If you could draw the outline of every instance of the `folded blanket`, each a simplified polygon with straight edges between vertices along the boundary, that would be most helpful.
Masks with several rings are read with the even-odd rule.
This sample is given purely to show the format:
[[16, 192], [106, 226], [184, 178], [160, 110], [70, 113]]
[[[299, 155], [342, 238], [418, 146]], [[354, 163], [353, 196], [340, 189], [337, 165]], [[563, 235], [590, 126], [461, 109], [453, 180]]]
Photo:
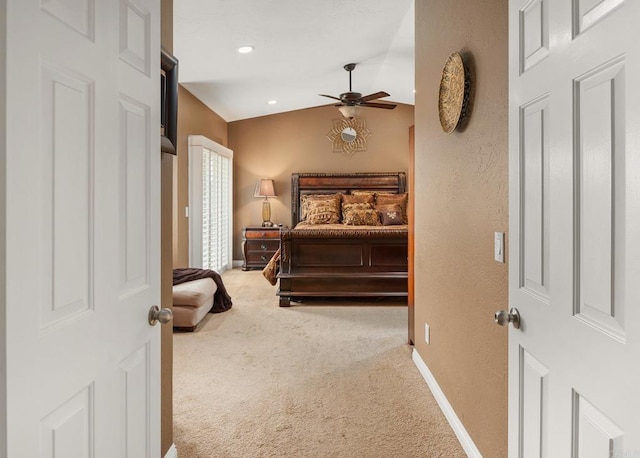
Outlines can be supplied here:
[[216, 283], [217, 289], [214, 295], [214, 299], [212, 307], [209, 311], [209, 313], [219, 313], [229, 310], [232, 306], [232, 301], [226, 290], [221, 277], [217, 272], [208, 269], [190, 268], [179, 268], [173, 270], [173, 286], [183, 283], [204, 278], [211, 278]]
[[278, 249], [274, 254], [263, 270], [262, 272], [265, 277], [272, 285], [276, 285], [277, 281], [277, 275], [279, 270], [280, 258], [281, 251], [279, 247]]

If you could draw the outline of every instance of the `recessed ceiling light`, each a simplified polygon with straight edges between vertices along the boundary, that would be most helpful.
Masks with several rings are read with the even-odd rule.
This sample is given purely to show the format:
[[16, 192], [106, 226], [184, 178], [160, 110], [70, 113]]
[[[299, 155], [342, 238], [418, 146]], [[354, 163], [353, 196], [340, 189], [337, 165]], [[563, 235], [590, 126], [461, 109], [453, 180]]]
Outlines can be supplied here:
[[278, 103], [277, 100], [269, 100], [267, 103], [270, 105], [274, 105]]
[[238, 52], [244, 54], [251, 53], [254, 49], [254, 47], [249, 45], [245, 45], [247, 46], [242, 46], [238, 48]]

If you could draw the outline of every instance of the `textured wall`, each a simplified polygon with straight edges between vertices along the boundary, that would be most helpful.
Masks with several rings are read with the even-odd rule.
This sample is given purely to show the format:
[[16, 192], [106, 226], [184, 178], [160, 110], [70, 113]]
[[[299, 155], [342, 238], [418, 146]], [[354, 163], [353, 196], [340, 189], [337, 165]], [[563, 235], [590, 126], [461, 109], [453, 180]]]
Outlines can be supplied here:
[[[6, 302], [6, 274], [0, 278], [0, 394], [0, 442], [0, 454], [0, 458], [7, 458], [6, 446], [7, 442], [7, 372], [6, 349], [7, 345]], [[6, 146], [6, 88], [7, 10], [6, 0], [0, 0], [0, 182], [6, 183], [6, 161], [7, 155]], [[6, 195], [5, 191], [6, 185], [0, 189], [0, 270], [5, 273], [7, 267], [6, 258], [6, 234], [5, 227], [7, 223], [6, 212]]]
[[188, 135], [202, 135], [222, 145], [227, 147], [227, 123], [183, 87], [179, 85], [178, 104], [178, 124], [177, 141], [178, 145], [177, 164], [174, 176], [174, 230], [173, 259], [174, 267], [189, 267], [189, 261], [188, 245], [189, 247], [188, 219], [185, 215], [185, 209], [188, 205]]
[[257, 179], [261, 177], [274, 178], [277, 197], [270, 200], [272, 209], [272, 222], [282, 224], [291, 225], [290, 210], [290, 176], [292, 172], [348, 172], [407, 171], [409, 162], [409, 128], [413, 123], [414, 107], [409, 105], [399, 105], [394, 110], [364, 109], [361, 117], [370, 131], [367, 151], [355, 153], [352, 157], [332, 152], [332, 143], [326, 136], [332, 128], [332, 120], [342, 117], [335, 107], [329, 106], [301, 110], [229, 123], [229, 146], [234, 152], [234, 260], [242, 259], [241, 246], [242, 226], [261, 224], [261, 199], [254, 198], [253, 193]]
[[172, 53], [173, 51], [173, 0], [161, 0], [161, 46], [169, 52]]
[[[172, 221], [173, 217], [172, 206], [172, 181], [174, 157], [167, 154], [162, 154], [161, 165], [161, 304], [162, 308], [172, 308]], [[162, 326], [161, 338], [161, 450], [164, 457], [173, 442], [173, 330], [170, 325]], [[161, 46], [172, 54], [173, 44], [173, 0], [161, 0]]]
[[[173, 309], [172, 284], [172, 180], [174, 157], [163, 152], [161, 160], [161, 286], [161, 307]], [[163, 325], [161, 331], [161, 449], [164, 456], [173, 442], [173, 327], [169, 325]]]
[[[498, 457], [507, 455], [507, 330], [493, 324], [493, 314], [498, 309], [507, 307], [507, 265], [493, 261], [493, 231], [506, 232], [508, 228], [507, 79], [508, 56], [507, 19], [507, 0], [416, 0], [416, 55], [415, 168], [416, 266], [415, 277], [416, 349], [432, 371], [458, 416], [484, 456]], [[439, 125], [437, 99], [442, 67], [452, 51], [461, 51], [471, 71], [473, 84], [471, 113], [463, 130], [446, 136]], [[430, 324], [431, 344], [425, 344], [424, 323]]]

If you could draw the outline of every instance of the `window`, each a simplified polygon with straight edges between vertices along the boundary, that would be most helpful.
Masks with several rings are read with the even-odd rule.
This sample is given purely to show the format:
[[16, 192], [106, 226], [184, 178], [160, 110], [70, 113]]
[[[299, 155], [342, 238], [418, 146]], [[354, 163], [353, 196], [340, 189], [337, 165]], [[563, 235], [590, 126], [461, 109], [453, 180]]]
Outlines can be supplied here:
[[233, 152], [227, 148], [202, 136], [189, 136], [189, 242], [190, 266], [214, 270], [220, 273], [232, 266], [232, 176]]

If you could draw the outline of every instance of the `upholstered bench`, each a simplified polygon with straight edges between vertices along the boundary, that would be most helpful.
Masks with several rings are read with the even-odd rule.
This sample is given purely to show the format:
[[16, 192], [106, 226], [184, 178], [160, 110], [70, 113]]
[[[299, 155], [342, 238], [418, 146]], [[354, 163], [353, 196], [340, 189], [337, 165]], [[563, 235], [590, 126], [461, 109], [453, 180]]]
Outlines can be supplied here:
[[210, 277], [201, 279], [190, 281], [173, 286], [173, 326], [181, 330], [194, 331], [200, 322], [212, 307], [215, 293], [217, 289], [216, 283]]

